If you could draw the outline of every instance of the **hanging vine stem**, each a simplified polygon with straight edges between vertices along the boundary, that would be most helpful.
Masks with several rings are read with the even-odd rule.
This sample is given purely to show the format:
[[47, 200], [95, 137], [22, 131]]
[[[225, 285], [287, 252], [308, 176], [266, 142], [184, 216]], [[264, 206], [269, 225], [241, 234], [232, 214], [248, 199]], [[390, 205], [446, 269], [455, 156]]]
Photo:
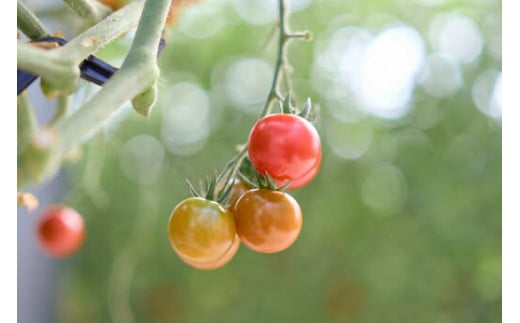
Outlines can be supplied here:
[[[282, 75], [284, 76], [286, 89], [289, 94], [292, 91], [290, 79], [288, 72], [289, 67], [288, 54], [288, 47], [291, 40], [311, 40], [311, 33], [307, 31], [299, 32], [291, 32], [289, 26], [289, 9], [287, 0], [279, 0], [278, 45], [276, 63], [270, 88], [262, 111], [258, 119], [260, 119], [269, 113], [273, 104], [276, 100], [283, 101], [284, 97], [281, 93], [280, 84]], [[231, 189], [232, 183], [228, 180], [235, 177], [242, 163], [246, 159], [248, 147], [246, 143], [239, 150], [237, 154], [234, 158], [230, 160], [216, 178], [215, 187], [222, 187], [223, 194], [217, 194], [219, 198], [225, 200]], [[192, 189], [192, 193], [195, 193]]]
[[17, 3], [17, 24], [21, 31], [31, 39], [36, 39], [50, 35], [46, 29], [33, 12], [27, 8], [27, 7], [22, 1], [18, 0]]
[[260, 118], [268, 114], [275, 100], [284, 100], [280, 90], [280, 78], [283, 73], [287, 81], [286, 82], [287, 91], [291, 93], [290, 83], [288, 75], [288, 70], [289, 66], [288, 59], [288, 48], [290, 41], [294, 39], [307, 40], [311, 40], [311, 33], [307, 31], [301, 32], [291, 32], [289, 26], [289, 13], [287, 0], [279, 0], [279, 27], [278, 46], [277, 57], [273, 79], [270, 88], [264, 107], [260, 116]]
[[97, 1], [87, 0], [64, 0], [65, 3], [81, 17], [90, 21], [94, 23], [99, 21], [111, 12], [111, 10]]
[[79, 64], [83, 59], [133, 27], [139, 19], [138, 27], [131, 48], [122, 66], [96, 94], [77, 111], [64, 119], [60, 119], [56, 124], [40, 131], [38, 135], [46, 138], [43, 142], [36, 136], [19, 163], [19, 174], [18, 185], [22, 186], [32, 182], [41, 182], [55, 173], [61, 164], [61, 160], [67, 152], [81, 144], [102, 127], [105, 122], [119, 110], [124, 103], [131, 99], [137, 100], [143, 113], [143, 106], [149, 106], [144, 111], [148, 113], [156, 101], [157, 83], [159, 76], [156, 53], [164, 27], [170, 0], [146, 0], [144, 4], [140, 1], [132, 3], [117, 11], [72, 40], [62, 47], [54, 50], [45, 50], [26, 44], [18, 44], [18, 68], [40, 75], [43, 79], [52, 80], [52, 84], [60, 89], [62, 94], [74, 92], [79, 75]]

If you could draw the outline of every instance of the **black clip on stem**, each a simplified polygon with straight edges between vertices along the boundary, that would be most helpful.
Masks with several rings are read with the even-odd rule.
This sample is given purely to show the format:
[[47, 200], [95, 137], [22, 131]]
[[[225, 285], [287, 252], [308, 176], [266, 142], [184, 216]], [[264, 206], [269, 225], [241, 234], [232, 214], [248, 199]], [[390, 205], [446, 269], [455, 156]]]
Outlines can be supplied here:
[[[80, 77], [86, 80], [101, 86], [119, 69], [98, 58], [90, 54], [87, 59], [83, 60], [79, 67], [80, 67]], [[22, 70], [17, 70], [17, 95], [19, 95], [37, 79], [39, 76]], [[50, 37], [44, 37], [34, 41], [35, 42], [55, 42], [62, 46], [68, 42], [61, 38], [48, 36]], [[166, 46], [165, 40], [161, 38], [158, 47], [158, 56]]]

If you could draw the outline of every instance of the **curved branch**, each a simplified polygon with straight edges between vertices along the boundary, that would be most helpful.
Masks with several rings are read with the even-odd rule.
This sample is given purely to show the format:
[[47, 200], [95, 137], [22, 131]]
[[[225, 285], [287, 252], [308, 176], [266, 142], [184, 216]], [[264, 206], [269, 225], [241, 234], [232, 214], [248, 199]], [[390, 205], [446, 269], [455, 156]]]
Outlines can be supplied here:
[[22, 2], [19, 0], [17, 2], [17, 25], [20, 30], [28, 37], [33, 40], [39, 38], [50, 35], [43, 25], [32, 11]]

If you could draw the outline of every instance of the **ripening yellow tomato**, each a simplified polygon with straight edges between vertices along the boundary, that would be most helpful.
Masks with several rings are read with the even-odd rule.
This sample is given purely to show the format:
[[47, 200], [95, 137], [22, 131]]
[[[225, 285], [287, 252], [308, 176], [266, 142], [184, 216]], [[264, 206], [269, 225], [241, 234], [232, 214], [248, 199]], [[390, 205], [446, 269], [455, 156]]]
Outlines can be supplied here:
[[198, 197], [192, 197], [184, 200], [175, 207], [170, 216], [168, 226], [168, 235], [171, 247], [181, 259], [200, 264], [211, 263], [215, 262], [222, 258], [232, 247], [235, 239], [236, 231], [235, 223], [232, 214], [217, 202]]

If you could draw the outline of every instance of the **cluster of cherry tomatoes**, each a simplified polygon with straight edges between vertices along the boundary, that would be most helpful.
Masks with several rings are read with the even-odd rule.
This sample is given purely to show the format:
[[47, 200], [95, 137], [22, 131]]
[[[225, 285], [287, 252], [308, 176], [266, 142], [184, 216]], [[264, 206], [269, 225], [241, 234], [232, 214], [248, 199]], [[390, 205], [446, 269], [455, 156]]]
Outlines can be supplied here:
[[247, 144], [248, 159], [259, 178], [268, 178], [268, 182], [275, 185], [268, 186], [252, 187], [250, 182], [234, 179], [229, 195], [225, 201], [215, 201], [208, 197], [190, 197], [179, 203], [173, 210], [170, 216], [168, 226], [168, 235], [171, 247], [182, 261], [193, 267], [200, 269], [216, 269], [226, 264], [236, 255], [241, 241], [249, 249], [262, 253], [275, 253], [285, 250], [295, 242], [301, 230], [302, 224], [302, 211], [296, 200], [284, 190], [300, 188], [309, 183], [317, 174], [321, 163], [321, 143], [319, 135], [314, 126], [309, 121], [297, 115], [280, 113], [265, 116], [257, 121], [250, 133]]

